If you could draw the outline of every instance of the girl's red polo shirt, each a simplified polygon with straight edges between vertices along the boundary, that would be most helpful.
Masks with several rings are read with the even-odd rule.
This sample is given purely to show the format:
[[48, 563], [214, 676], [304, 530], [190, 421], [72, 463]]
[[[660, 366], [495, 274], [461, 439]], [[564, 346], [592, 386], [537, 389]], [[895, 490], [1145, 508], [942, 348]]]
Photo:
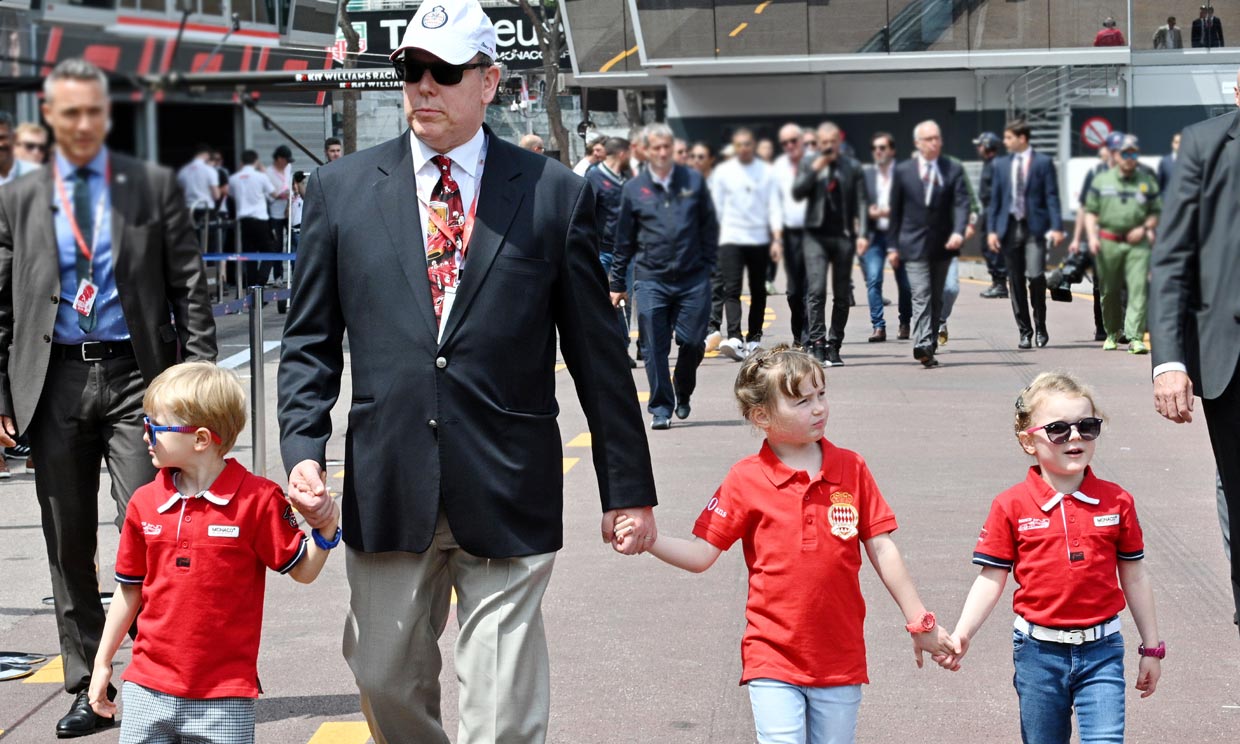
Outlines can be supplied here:
[[694, 525], [694, 534], [724, 551], [740, 539], [749, 573], [749, 593], [746, 609], [747, 626], [742, 640], [743, 684], [754, 679], [767, 678], [804, 686], [841, 686], [868, 682], [863, 631], [865, 605], [860, 589], [861, 541], [896, 530], [895, 516], [878, 489], [863, 459], [856, 453], [836, 447], [824, 438], [821, 442], [823, 467], [814, 477], [783, 464], [765, 441], [759, 453], [735, 464]]
[[180, 499], [170, 469], [162, 469], [153, 482], [135, 491], [128, 506], [116, 562], [117, 582], [142, 585], [142, 608], [131, 662], [123, 678], [154, 690], [182, 698], [257, 697], [260, 691], [256, 673], [267, 568], [287, 573], [305, 553], [305, 537], [279, 485], [250, 473], [234, 459], [229, 459], [223, 472], [202, 496]]
[[1019, 586], [1014, 595], [1013, 610], [1028, 622], [1051, 628], [1084, 628], [1100, 624], [1118, 614], [1126, 604], [1117, 576], [1117, 560], [1141, 560], [1144, 556], [1143, 537], [1132, 496], [1117, 484], [1097, 479], [1089, 467], [1078, 492], [1056, 499], [1057, 493], [1042, 479], [1039, 468], [1031, 467], [1025, 480], [996, 497], [975, 548], [972, 563], [1012, 570]]

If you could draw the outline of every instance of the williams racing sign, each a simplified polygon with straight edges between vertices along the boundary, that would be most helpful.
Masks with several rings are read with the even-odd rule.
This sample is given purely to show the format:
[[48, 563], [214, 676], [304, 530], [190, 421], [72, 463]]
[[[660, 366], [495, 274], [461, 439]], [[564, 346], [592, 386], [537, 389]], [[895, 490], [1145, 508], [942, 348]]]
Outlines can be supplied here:
[[[498, 60], [511, 70], [517, 70], [541, 68], [543, 63], [535, 26], [519, 7], [491, 7], [484, 10], [495, 25], [497, 37]], [[407, 10], [395, 11], [350, 11], [350, 19], [365, 44], [363, 51], [368, 55], [381, 55], [385, 59], [397, 46], [414, 12]], [[561, 65], [566, 69], [570, 63], [568, 48], [566, 43], [562, 48]]]

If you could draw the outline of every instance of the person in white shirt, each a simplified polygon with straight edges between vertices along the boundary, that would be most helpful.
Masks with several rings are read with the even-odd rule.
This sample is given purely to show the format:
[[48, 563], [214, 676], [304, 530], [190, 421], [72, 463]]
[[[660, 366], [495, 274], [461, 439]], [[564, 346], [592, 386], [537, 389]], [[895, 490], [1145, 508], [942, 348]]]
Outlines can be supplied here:
[[[275, 187], [263, 170], [257, 153], [251, 149], [242, 153], [241, 160], [243, 167], [229, 178], [229, 189], [234, 201], [240, 226], [242, 244], [241, 252], [269, 252], [273, 250], [270, 222], [269, 202], [275, 193]], [[260, 275], [261, 265], [258, 261], [245, 262], [245, 280], [247, 285], [255, 286], [266, 279]]]
[[606, 156], [605, 147], [606, 137], [600, 135], [591, 139], [587, 144], [586, 153], [584, 157], [575, 165], [573, 170], [575, 174], [584, 177], [587, 171], [602, 162]]
[[177, 172], [177, 180], [184, 194], [186, 204], [191, 214], [196, 230], [200, 230], [212, 213], [220, 196], [218, 171], [210, 165], [211, 147], [205, 144], [199, 144], [195, 149], [194, 158]]
[[[759, 347], [762, 338], [767, 294], [765, 283], [768, 259], [778, 261], [782, 251], [782, 193], [770, 166], [756, 157], [754, 136], [751, 130], [741, 127], [733, 134], [732, 145], [735, 156], [717, 168], [712, 177], [711, 192], [720, 226], [718, 270], [722, 289], [722, 302], [712, 303], [711, 328], [718, 334], [726, 317], [726, 338], [719, 346], [720, 353], [739, 362]], [[743, 279], [747, 272], [750, 297], [747, 331], [742, 341], [740, 297]]]
[[[286, 145], [279, 145], [273, 152], [271, 168], [267, 170], [266, 174], [274, 189], [274, 194], [269, 205], [270, 215], [270, 227], [273, 239], [273, 251], [284, 252], [288, 225], [289, 209], [292, 193], [292, 171], [291, 166], [293, 159], [290, 148]], [[260, 275], [264, 282], [270, 272], [274, 272], [274, 280], [279, 281], [283, 276], [283, 262], [264, 262], [259, 268]]]
[[803, 129], [795, 123], [789, 123], [780, 128], [778, 139], [782, 154], [777, 157], [772, 165], [773, 174], [780, 191], [781, 202], [783, 253], [786, 281], [785, 292], [791, 314], [791, 327], [794, 344], [803, 348], [808, 340], [803, 245], [805, 230], [806, 200], [793, 198], [792, 189], [800, 162], [804, 156]]

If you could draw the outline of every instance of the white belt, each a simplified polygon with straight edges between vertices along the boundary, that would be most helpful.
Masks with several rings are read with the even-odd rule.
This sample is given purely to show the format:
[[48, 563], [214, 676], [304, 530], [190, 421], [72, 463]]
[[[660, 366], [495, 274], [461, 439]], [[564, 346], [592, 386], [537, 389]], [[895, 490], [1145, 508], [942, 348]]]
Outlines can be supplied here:
[[1085, 628], [1071, 629], [1059, 629], [1040, 626], [1030, 623], [1018, 615], [1014, 622], [1014, 628], [1037, 640], [1074, 645], [1092, 642], [1119, 632], [1121, 628], [1121, 622], [1118, 616], [1101, 624]]

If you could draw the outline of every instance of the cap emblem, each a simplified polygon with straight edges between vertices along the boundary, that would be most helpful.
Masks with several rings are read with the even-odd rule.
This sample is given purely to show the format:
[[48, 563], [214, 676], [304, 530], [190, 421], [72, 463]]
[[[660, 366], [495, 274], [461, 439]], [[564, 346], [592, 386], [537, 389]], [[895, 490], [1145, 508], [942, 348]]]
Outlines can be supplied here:
[[433, 7], [428, 13], [424, 15], [421, 22], [423, 27], [429, 29], [437, 29], [445, 25], [448, 20], [448, 16], [442, 4]]

